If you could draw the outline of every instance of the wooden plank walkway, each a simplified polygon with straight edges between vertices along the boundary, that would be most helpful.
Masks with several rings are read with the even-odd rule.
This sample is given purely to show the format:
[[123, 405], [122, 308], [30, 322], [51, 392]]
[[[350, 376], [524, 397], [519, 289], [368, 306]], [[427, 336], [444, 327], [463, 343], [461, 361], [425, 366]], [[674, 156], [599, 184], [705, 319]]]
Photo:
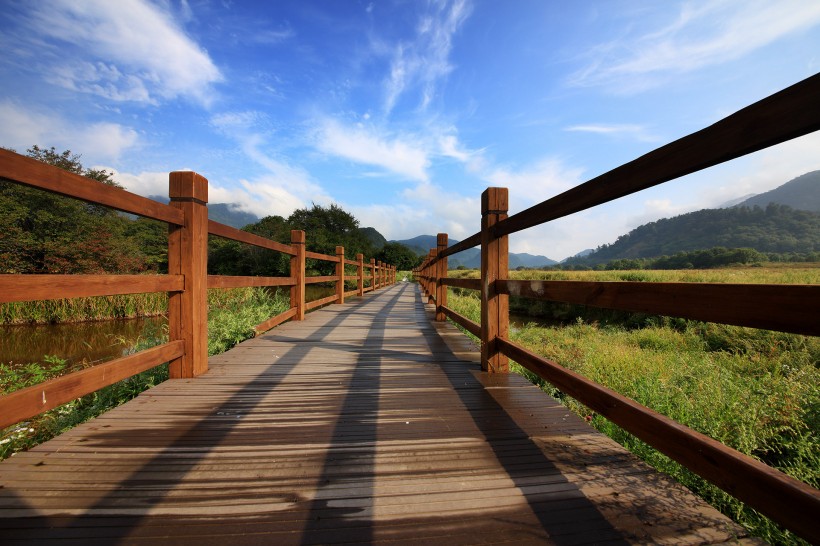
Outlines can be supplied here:
[[123, 405], [36, 448], [0, 463], [0, 544], [54, 544], [67, 545], [173, 543], [194, 545], [356, 543], [449, 544], [624, 544], [628, 543], [709, 544], [747, 541], [742, 530], [680, 486], [653, 471], [519, 376], [490, 376], [479, 371], [476, 348], [451, 325], [432, 323], [415, 285], [401, 283], [365, 297], [310, 313], [304, 322], [286, 324], [210, 360], [211, 371], [198, 379], [166, 382]]

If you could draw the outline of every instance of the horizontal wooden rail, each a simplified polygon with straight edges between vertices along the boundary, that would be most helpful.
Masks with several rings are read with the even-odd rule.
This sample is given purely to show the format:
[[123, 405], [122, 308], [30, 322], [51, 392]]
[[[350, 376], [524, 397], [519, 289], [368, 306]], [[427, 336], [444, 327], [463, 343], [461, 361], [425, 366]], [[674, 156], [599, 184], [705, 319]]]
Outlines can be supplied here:
[[167, 205], [100, 182], [81, 175], [75, 174], [31, 158], [0, 148], [0, 177], [29, 186], [92, 203], [100, 204], [121, 211], [177, 225], [183, 225], [183, 213], [179, 210]]
[[319, 253], [314, 252], [306, 251], [304, 256], [307, 258], [325, 261], [338, 263], [339, 261], [338, 257]]
[[518, 346], [503, 338], [496, 338], [500, 350], [509, 357], [558, 388], [692, 471], [812, 542], [820, 544], [820, 529], [816, 519], [820, 511], [820, 492], [814, 488], [658, 413], [555, 363]]
[[297, 311], [297, 307], [292, 307], [286, 311], [268, 319], [257, 325], [253, 328], [255, 335], [259, 335], [286, 321], [296, 315]]
[[358, 266], [359, 264], [359, 262], [354, 260], [345, 259], [344, 262], [347, 265]]
[[264, 248], [284, 253], [290, 255], [295, 255], [295, 252], [291, 246], [287, 245], [241, 230], [216, 222], [212, 220], [208, 220], [208, 233], [217, 236], [227, 239], [245, 243], [258, 247]]
[[481, 233], [478, 232], [450, 247], [437, 254], [439, 258], [450, 256], [462, 251], [472, 248], [481, 244]]
[[338, 281], [338, 277], [334, 275], [328, 276], [314, 276], [305, 278], [305, 284], [314, 284], [326, 282], [334, 282]]
[[481, 290], [481, 279], [467, 279], [447, 278], [443, 278], [439, 280], [443, 285], [467, 289], [476, 290]]
[[274, 286], [294, 286], [296, 282], [293, 277], [264, 277], [208, 275], [208, 281], [207, 285], [208, 289], [215, 288], [261, 287]]
[[356, 289], [353, 290], [344, 292], [344, 294], [345, 298], [346, 298], [358, 295], [358, 290]]
[[445, 315], [454, 322], [464, 328], [473, 335], [480, 338], [481, 329], [481, 325], [457, 313], [450, 308], [443, 305], [441, 308]]
[[345, 275], [344, 280], [347, 281], [354, 281], [358, 280], [358, 275]]
[[336, 295], [334, 295], [312, 301], [305, 304], [306, 309], [310, 310], [321, 306], [327, 304], [336, 302], [338, 299]]
[[8, 275], [0, 275], [0, 303], [114, 295], [174, 291], [184, 290], [184, 277], [180, 275], [90, 275], [37, 274]]
[[177, 340], [124, 357], [44, 382], [0, 397], [0, 429], [29, 418], [124, 379], [184, 355], [184, 341]]
[[817, 74], [736, 112], [708, 127], [677, 140], [554, 197], [501, 221], [492, 228], [494, 238], [506, 235], [578, 212], [745, 155], [814, 132], [820, 128], [820, 74]]
[[618, 282], [501, 280], [496, 280], [495, 287], [499, 293], [528, 298], [661, 315], [810, 335], [820, 335], [820, 322], [816, 314], [820, 306], [820, 285], [771, 285], [749, 284]]

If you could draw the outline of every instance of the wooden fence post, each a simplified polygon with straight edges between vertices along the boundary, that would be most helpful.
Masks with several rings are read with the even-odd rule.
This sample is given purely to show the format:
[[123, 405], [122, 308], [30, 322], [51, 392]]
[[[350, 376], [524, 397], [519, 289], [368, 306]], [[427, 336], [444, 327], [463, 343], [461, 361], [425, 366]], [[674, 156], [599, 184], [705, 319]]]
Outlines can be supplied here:
[[[448, 269], [448, 258], [445, 256], [439, 258], [436, 265], [437, 269], [436, 298], [436, 321], [445, 321], [446, 317], [443, 309], [447, 303], [447, 287], [442, 284], [442, 279], [447, 277]], [[448, 246], [448, 234], [440, 232], [437, 236], [437, 255], [440, 255]]]
[[208, 370], [207, 334], [207, 300], [208, 180], [198, 174], [187, 170], [169, 173], [169, 189], [170, 205], [183, 211], [184, 217], [183, 226], [170, 226], [168, 244], [168, 262], [169, 274], [184, 275], [185, 291], [169, 293], [169, 340], [184, 340], [185, 355], [169, 363], [169, 374], [171, 378], [193, 378]]
[[377, 287], [376, 266], [376, 262], [374, 258], [371, 258], [370, 262], [371, 274], [371, 287], [374, 292]]
[[437, 253], [437, 249], [430, 249], [428, 256], [429, 265], [428, 266], [428, 273], [429, 277], [427, 282], [428, 302], [430, 304], [435, 304], [436, 291], [435, 287], [437, 283], [437, 272], [435, 260]]
[[344, 246], [336, 246], [336, 256], [339, 260], [336, 266], [336, 274], [339, 278], [336, 284], [337, 304], [343, 304], [345, 300], [345, 279]]
[[293, 277], [296, 284], [291, 287], [290, 298], [290, 302], [291, 308], [295, 307], [297, 311], [292, 320], [297, 321], [304, 320], [305, 314], [305, 243], [305, 232], [301, 230], [291, 230], [291, 239], [292, 247], [295, 253], [291, 258], [290, 263], [290, 275]]
[[357, 269], [357, 273], [358, 277], [357, 282], [357, 286], [358, 296], [361, 297], [364, 295], [364, 271], [363, 254], [359, 253], [357, 256], [357, 263], [358, 261]]
[[508, 358], [498, 350], [496, 338], [508, 338], [509, 322], [508, 296], [496, 293], [495, 280], [508, 278], [508, 236], [495, 237], [492, 232], [492, 226], [507, 217], [508, 205], [508, 188], [489, 188], [482, 193], [481, 204], [482, 219], [481, 224], [481, 360], [482, 370], [494, 373], [505, 373], [509, 371]]

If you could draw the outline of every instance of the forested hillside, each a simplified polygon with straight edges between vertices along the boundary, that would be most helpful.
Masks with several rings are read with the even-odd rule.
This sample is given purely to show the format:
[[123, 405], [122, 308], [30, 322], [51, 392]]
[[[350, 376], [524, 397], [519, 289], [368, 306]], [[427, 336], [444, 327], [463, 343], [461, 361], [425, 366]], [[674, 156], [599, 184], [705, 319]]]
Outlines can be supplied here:
[[621, 259], [652, 258], [684, 252], [718, 247], [733, 248], [748, 248], [767, 253], [809, 253], [820, 251], [820, 215], [812, 212], [796, 210], [784, 205], [771, 204], [766, 207], [718, 209], [707, 209], [645, 224], [618, 238], [614, 243], [601, 246], [594, 252], [585, 257], [568, 260], [566, 265], [594, 265]]

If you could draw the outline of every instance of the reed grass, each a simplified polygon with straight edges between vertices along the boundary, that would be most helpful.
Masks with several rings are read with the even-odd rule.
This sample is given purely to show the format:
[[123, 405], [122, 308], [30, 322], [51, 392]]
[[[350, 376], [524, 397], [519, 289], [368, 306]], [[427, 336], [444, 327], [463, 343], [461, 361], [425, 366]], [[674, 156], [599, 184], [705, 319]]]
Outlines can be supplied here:
[[0, 324], [40, 324], [93, 321], [131, 318], [160, 315], [166, 313], [168, 302], [167, 293], [156, 293], [134, 294], [64, 299], [4, 303], [0, 305]]

